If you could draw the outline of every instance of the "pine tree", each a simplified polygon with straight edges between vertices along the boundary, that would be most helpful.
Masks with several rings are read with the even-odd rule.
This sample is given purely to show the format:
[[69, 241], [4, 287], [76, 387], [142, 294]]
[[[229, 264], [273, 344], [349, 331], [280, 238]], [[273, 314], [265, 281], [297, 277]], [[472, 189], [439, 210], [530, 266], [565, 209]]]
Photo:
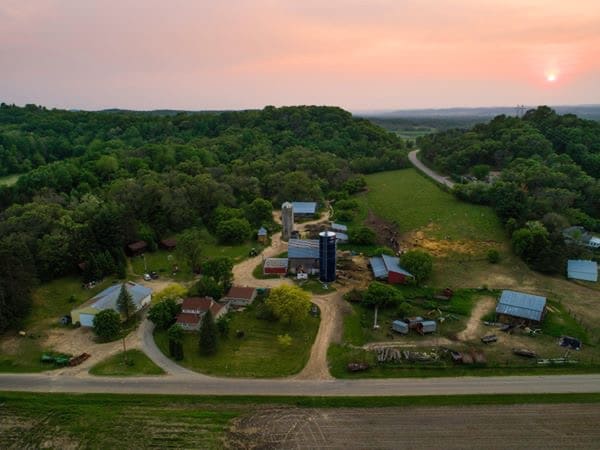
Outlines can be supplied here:
[[203, 317], [202, 320], [199, 333], [199, 349], [201, 354], [207, 355], [214, 354], [217, 349], [217, 328], [210, 310], [208, 310]]
[[135, 305], [132, 298], [131, 294], [127, 291], [125, 283], [123, 283], [117, 300], [117, 307], [120, 313], [124, 315], [127, 321], [134, 312], [135, 314]]

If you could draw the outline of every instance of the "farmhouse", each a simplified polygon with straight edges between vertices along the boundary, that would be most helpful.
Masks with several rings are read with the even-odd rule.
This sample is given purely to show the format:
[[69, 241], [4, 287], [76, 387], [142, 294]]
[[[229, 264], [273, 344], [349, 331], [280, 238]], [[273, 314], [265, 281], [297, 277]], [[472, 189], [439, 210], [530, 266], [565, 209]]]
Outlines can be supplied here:
[[539, 296], [508, 290], [504, 290], [499, 298], [496, 310], [497, 320], [510, 323], [537, 324], [541, 323], [546, 313], [546, 298]]
[[568, 278], [573, 279], [595, 282], [598, 280], [598, 265], [595, 261], [587, 260], [568, 260], [567, 267], [567, 274]]
[[288, 258], [267, 258], [264, 262], [263, 269], [263, 273], [270, 275], [274, 274], [281, 275], [286, 275], [288, 268]]
[[216, 302], [210, 297], [191, 297], [183, 300], [181, 312], [177, 317], [176, 323], [181, 326], [184, 330], [191, 331], [199, 330], [202, 317], [210, 310], [215, 320], [218, 319], [228, 311], [228, 304], [220, 304]]
[[320, 254], [319, 249], [319, 240], [314, 239], [310, 240], [290, 239], [288, 245], [288, 249], [289, 271], [294, 274], [299, 271], [311, 274], [315, 274], [319, 272], [319, 258]]
[[243, 287], [233, 286], [229, 291], [225, 297], [220, 301], [227, 302], [232, 305], [239, 306], [248, 306], [253, 302], [256, 297], [257, 293], [255, 288], [249, 287]]
[[144, 241], [137, 241], [127, 245], [127, 253], [131, 256], [136, 256], [142, 254], [147, 248], [147, 243]]
[[415, 277], [399, 265], [399, 258], [383, 254], [380, 257], [372, 257], [369, 261], [374, 277], [377, 279], [387, 280], [390, 284], [405, 284], [410, 279]]
[[[73, 324], [79, 323], [83, 327], [92, 327], [95, 315], [104, 310], [108, 309], [112, 309], [118, 312], [117, 300], [123, 284], [119, 283], [104, 290], [77, 308], [71, 310], [71, 319]], [[126, 289], [131, 296], [137, 312], [150, 303], [151, 299], [152, 290], [136, 283], [129, 281], [125, 283]]]
[[294, 216], [301, 217], [312, 217], [316, 214], [317, 208], [317, 204], [314, 202], [292, 202], [293, 212]]

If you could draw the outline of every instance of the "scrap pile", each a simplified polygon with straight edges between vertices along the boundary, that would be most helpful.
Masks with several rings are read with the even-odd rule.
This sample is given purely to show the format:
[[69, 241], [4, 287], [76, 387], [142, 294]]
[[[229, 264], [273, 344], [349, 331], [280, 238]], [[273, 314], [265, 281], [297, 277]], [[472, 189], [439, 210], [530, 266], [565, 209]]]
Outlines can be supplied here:
[[399, 362], [402, 360], [413, 362], [424, 362], [437, 361], [440, 357], [438, 350], [433, 348], [431, 352], [421, 352], [417, 351], [401, 350], [397, 348], [389, 347], [379, 347], [373, 350], [377, 353], [377, 361], [380, 363], [388, 363]]

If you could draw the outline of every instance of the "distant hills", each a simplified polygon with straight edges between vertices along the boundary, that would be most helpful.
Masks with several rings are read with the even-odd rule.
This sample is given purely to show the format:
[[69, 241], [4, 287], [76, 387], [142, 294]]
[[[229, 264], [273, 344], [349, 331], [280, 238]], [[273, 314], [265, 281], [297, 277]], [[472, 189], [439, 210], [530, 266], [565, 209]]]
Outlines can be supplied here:
[[[516, 115], [518, 107], [476, 107], [472, 108], [464, 107], [433, 109], [414, 109], [383, 111], [377, 111], [357, 112], [353, 114], [357, 116], [369, 118], [394, 119], [425, 118], [470, 119], [490, 119], [498, 115]], [[561, 115], [570, 113], [586, 119], [600, 120], [600, 105], [559, 105], [550, 107]], [[537, 105], [524, 105], [524, 111], [535, 109]]]

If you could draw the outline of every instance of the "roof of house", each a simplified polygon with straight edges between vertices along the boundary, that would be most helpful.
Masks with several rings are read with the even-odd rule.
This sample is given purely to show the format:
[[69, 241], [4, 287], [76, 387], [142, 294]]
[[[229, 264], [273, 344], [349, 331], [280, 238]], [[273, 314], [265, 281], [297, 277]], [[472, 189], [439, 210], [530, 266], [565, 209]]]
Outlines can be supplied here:
[[267, 258], [264, 263], [264, 267], [269, 268], [287, 268], [288, 264], [288, 258]]
[[225, 297], [227, 298], [244, 299], [251, 300], [255, 292], [255, 288], [250, 287], [246, 287], [232, 286], [229, 291]]
[[338, 231], [347, 232], [348, 229], [346, 225], [336, 223], [332, 222], [331, 225], [331, 229], [335, 231]]
[[127, 248], [128, 247], [131, 251], [137, 251], [145, 249], [147, 247], [147, 243], [145, 241], [141, 240], [142, 241], [138, 241], [128, 244]]
[[260, 236], [266, 236], [267, 234], [267, 230], [263, 227], [262, 227], [258, 230], [257, 235]]
[[504, 314], [531, 320], [541, 321], [546, 304], [546, 298], [539, 296], [524, 293], [508, 290], [503, 290], [497, 305], [496, 312], [500, 314]]
[[186, 310], [190, 309], [194, 310], [207, 311], [211, 306], [214, 302], [213, 298], [209, 297], [188, 297], [183, 300], [182, 306], [182, 310]]
[[594, 282], [598, 281], [598, 265], [595, 261], [587, 260], [568, 260], [567, 270], [568, 278]]
[[317, 206], [316, 202], [292, 202], [294, 215], [295, 214], [315, 214], [316, 212]]
[[[118, 283], [102, 291], [80, 306], [77, 310], [81, 310], [87, 308], [91, 308], [98, 310], [112, 309], [118, 312], [117, 300], [121, 290], [122, 283]], [[139, 308], [143, 299], [152, 294], [152, 289], [143, 286], [133, 282], [129, 281], [125, 283], [126, 289], [131, 296], [134, 304]]]
[[182, 323], [186, 324], [195, 325], [200, 321], [200, 315], [191, 313], [179, 313], [177, 316], [176, 322], [181, 324]]
[[310, 258], [319, 259], [319, 240], [312, 240], [290, 239], [288, 243], [288, 258]]

